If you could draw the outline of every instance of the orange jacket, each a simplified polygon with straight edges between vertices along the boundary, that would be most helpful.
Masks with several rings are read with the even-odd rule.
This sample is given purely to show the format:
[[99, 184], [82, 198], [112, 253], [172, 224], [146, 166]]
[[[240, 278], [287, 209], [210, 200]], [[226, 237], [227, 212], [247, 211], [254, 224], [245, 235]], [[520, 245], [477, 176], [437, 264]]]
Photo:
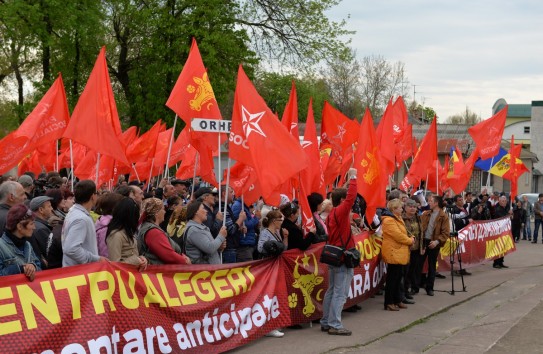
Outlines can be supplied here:
[[382, 249], [382, 256], [384, 261], [389, 264], [397, 264], [404, 265], [409, 263], [410, 253], [409, 246], [413, 244], [413, 239], [409, 237], [404, 223], [402, 219], [391, 216], [384, 216], [382, 219], [382, 234], [383, 238]]

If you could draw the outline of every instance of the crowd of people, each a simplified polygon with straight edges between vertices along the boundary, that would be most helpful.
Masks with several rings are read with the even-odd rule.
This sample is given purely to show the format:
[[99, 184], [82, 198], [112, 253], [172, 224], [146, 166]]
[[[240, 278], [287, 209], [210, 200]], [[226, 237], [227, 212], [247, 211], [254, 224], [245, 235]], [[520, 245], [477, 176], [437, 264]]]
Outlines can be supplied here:
[[[511, 205], [506, 195], [497, 193], [487, 194], [485, 189], [478, 197], [469, 192], [449, 198], [420, 191], [411, 196], [399, 190], [387, 191], [387, 205], [378, 210], [374, 220], [365, 221], [365, 203], [363, 197], [357, 194], [356, 169], [350, 169], [345, 187], [335, 189], [325, 196], [314, 192], [307, 198], [316, 225], [306, 234], [302, 231], [300, 207], [297, 201], [282, 195], [279, 208], [266, 205], [263, 200], [248, 206], [230, 187], [222, 186], [220, 191], [195, 180], [162, 179], [155, 187], [145, 188], [138, 180], [128, 183], [122, 178], [112, 191], [87, 180], [78, 181], [72, 189], [68, 180], [53, 172], [35, 177], [31, 172], [16, 179], [3, 176], [0, 190], [0, 275], [24, 274], [31, 282], [38, 271], [94, 262], [124, 262], [135, 266], [140, 271], [145, 271], [149, 264], [214, 264], [243, 262], [266, 257], [273, 257], [288, 249], [306, 250], [313, 244], [323, 242], [347, 249], [355, 247], [351, 235], [365, 229], [383, 235], [382, 259], [388, 265], [383, 308], [389, 312], [407, 308], [421, 288], [433, 297], [435, 278], [442, 276], [435, 270], [439, 251], [451, 236], [474, 220], [483, 220], [508, 216], [512, 219], [512, 234], [517, 243], [520, 239], [537, 241], [543, 218], [543, 193], [533, 207], [526, 198], [517, 200]], [[353, 275], [353, 269], [345, 266], [328, 265], [328, 288], [323, 299], [323, 315], [320, 321], [322, 331], [332, 335], [351, 335], [351, 331], [343, 327], [341, 316]], [[507, 268], [502, 257], [494, 261], [494, 268]], [[275, 329], [267, 335], [280, 338], [285, 333]], [[530, 227], [530, 217], [536, 218], [532, 235]], [[347, 311], [356, 311], [361, 308], [356, 304]], [[462, 276], [471, 274], [464, 270]]]

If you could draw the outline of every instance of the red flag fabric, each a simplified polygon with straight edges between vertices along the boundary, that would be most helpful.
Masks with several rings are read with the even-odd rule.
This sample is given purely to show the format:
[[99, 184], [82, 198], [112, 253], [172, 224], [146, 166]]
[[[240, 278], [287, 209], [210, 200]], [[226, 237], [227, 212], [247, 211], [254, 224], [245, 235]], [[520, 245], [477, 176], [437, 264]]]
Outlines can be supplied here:
[[16, 137], [13, 131], [12, 132], [0, 140], [0, 175], [5, 173], [15, 166], [23, 159], [26, 154], [25, 147], [28, 141], [28, 137]]
[[479, 157], [479, 153], [478, 148], [476, 148], [472, 153], [469, 158], [465, 160], [458, 174], [457, 175], [455, 169], [455, 178], [449, 178], [448, 181], [449, 185], [454, 192], [458, 194], [465, 190], [471, 178], [473, 171], [475, 163]]
[[[190, 127], [192, 118], [221, 119], [222, 117], [211, 84], [195, 39], [193, 38], [189, 54], [182, 71], [165, 105], [171, 109]], [[192, 144], [199, 152], [202, 145], [210, 146], [217, 150], [218, 141], [217, 134], [213, 133], [199, 132], [192, 132]], [[225, 135], [221, 133], [221, 142], [227, 139]], [[201, 141], [197, 144], [195, 140]]]
[[409, 158], [413, 156], [414, 145], [412, 133], [412, 125], [408, 123], [406, 127], [405, 127], [403, 135], [400, 141], [395, 145], [396, 163], [398, 167], [405, 161]]
[[211, 154], [211, 150], [207, 151], [208, 156], [202, 156], [193, 146], [189, 146], [182, 160], [182, 162], [176, 172], [176, 178], [183, 179], [193, 178], [195, 171], [197, 176], [200, 176], [202, 180], [207, 182], [214, 186], [218, 187], [218, 184], [212, 163], [210, 166], [209, 161], [213, 161]]
[[385, 191], [386, 185], [383, 185], [383, 180], [382, 175], [385, 171], [380, 168], [380, 152], [372, 117], [367, 107], [361, 123], [358, 143], [355, 155], [355, 167], [357, 171], [358, 180], [357, 185], [358, 193], [363, 196], [367, 203], [366, 216], [366, 220], [373, 220], [377, 208], [385, 206], [386, 202], [386, 195]]
[[181, 132], [178, 137], [174, 143], [170, 154], [169, 167], [173, 166], [175, 164], [183, 159], [185, 155], [191, 147], [190, 138], [190, 127], [187, 125]]
[[148, 131], [144, 133], [136, 139], [129, 145], [126, 150], [126, 154], [127, 158], [130, 163], [143, 162], [147, 161], [150, 157], [152, 158], [155, 154], [158, 137], [160, 133], [164, 130], [162, 125], [162, 121], [159, 119]]
[[426, 188], [438, 194], [443, 194], [449, 187], [447, 176], [448, 166], [448, 155], [445, 160], [444, 166], [442, 166], [439, 160], [435, 160], [432, 166], [428, 170], [428, 174], [421, 179], [426, 180]]
[[69, 122], [69, 111], [62, 77], [60, 74], [56, 80], [33, 110], [14, 133], [14, 137], [27, 137], [29, 141], [26, 147], [27, 150], [32, 150], [36, 147], [46, 143], [60, 139], [66, 128]]
[[[244, 197], [244, 203], [248, 205], [252, 204], [258, 200], [262, 194], [261, 187], [255, 169], [247, 165], [237, 162], [230, 168], [230, 184], [236, 195]], [[226, 182], [226, 174], [222, 179]], [[227, 172], [225, 169], [225, 175]]]
[[527, 167], [524, 165], [520, 159], [520, 155], [522, 147], [522, 144], [516, 145], [514, 143], [514, 136], [512, 136], [509, 154], [510, 155], [509, 162], [509, 168], [507, 172], [502, 177], [511, 181], [511, 192], [510, 199], [514, 200], [518, 193], [518, 178], [523, 174], [528, 171]]
[[110, 156], [126, 164], [130, 163], [126, 158], [125, 151], [119, 139], [122, 132], [108, 72], [105, 54], [105, 47], [102, 47], [93, 69], [90, 75], [84, 90], [80, 97], [74, 110], [70, 121], [65, 131], [63, 136], [78, 142], [104, 155]]
[[298, 118], [297, 93], [295, 83], [296, 82], [292, 81], [292, 85], [290, 93], [288, 102], [283, 113], [282, 119], [281, 121], [283, 125], [294, 137], [299, 139]]
[[399, 96], [394, 103], [392, 109], [393, 107], [392, 121], [393, 119], [393, 131], [394, 143], [397, 144], [402, 140], [407, 128], [408, 124], [408, 116], [407, 109], [403, 100], [402, 96]]
[[310, 208], [309, 203], [307, 198], [310, 193], [307, 193], [305, 188], [304, 183], [299, 183], [300, 188], [298, 201], [299, 201], [302, 219], [302, 228], [304, 232], [304, 237], [310, 232], [315, 232], [316, 227], [314, 222], [313, 215]]
[[173, 127], [164, 131], [160, 132], [158, 138], [156, 142], [156, 148], [154, 156], [155, 162], [156, 165], [164, 167], [167, 157], [169, 145], [172, 135]]
[[385, 172], [381, 178], [387, 181], [389, 176], [394, 172], [395, 163], [394, 124], [394, 110], [391, 98], [388, 103], [382, 118], [377, 128], [376, 133], [377, 142], [381, 148], [381, 159], [380, 164]]
[[405, 191], [407, 191], [412, 187], [416, 187], [422, 179], [425, 179], [431, 168], [435, 166], [434, 161], [437, 160], [437, 117], [435, 117], [429, 129], [421, 143], [411, 166], [407, 174], [401, 183], [400, 188]]
[[321, 135], [321, 145], [333, 147], [335, 149], [342, 155], [344, 150], [356, 142], [358, 138], [359, 130], [359, 124], [354, 120], [350, 119], [334, 108], [327, 102], [325, 102], [322, 114]]
[[320, 156], [315, 122], [312, 101], [311, 97], [309, 104], [303, 141], [301, 144], [307, 158], [308, 166], [302, 173], [302, 180], [305, 184], [304, 189], [310, 193], [315, 192], [325, 195], [324, 184], [324, 178], [322, 168], [320, 162]]
[[277, 187], [307, 166], [306, 158], [298, 139], [293, 138], [291, 134], [283, 127], [258, 93], [240, 65], [234, 101], [229, 149], [230, 157], [247, 165], [254, 167], [262, 186], [263, 197], [269, 197]]
[[490, 118], [479, 123], [469, 128], [468, 131], [472, 137], [478, 149], [482, 159], [487, 159], [496, 156], [499, 151], [505, 125], [508, 109], [506, 105], [503, 109]]

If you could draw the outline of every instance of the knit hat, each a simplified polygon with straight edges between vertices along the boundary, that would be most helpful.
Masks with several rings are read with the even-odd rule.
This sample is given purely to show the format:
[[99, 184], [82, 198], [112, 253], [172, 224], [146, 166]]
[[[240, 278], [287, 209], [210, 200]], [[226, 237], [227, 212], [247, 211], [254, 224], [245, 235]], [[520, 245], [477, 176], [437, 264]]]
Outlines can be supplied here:
[[143, 199], [142, 207], [142, 211], [147, 215], [155, 215], [162, 209], [164, 209], [164, 205], [162, 201], [160, 199], [156, 198], [148, 198], [144, 200]]

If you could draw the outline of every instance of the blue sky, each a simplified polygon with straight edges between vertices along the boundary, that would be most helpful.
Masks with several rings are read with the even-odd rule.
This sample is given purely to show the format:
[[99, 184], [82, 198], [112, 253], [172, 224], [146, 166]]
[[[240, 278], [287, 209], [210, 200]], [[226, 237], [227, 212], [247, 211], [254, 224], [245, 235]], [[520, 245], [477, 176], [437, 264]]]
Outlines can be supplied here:
[[[543, 100], [543, 28], [541, 17], [543, 13], [543, 1], [537, 0], [504, 1], [496, 0], [454, 1], [430, 0], [344, 0], [329, 12], [330, 18], [336, 20], [344, 17], [347, 21], [347, 29], [356, 31], [351, 45], [357, 52], [359, 58], [371, 55], [381, 55], [390, 62], [403, 61], [411, 85], [416, 85], [416, 98], [436, 110], [441, 122], [451, 115], [461, 113], [467, 106], [484, 119], [490, 117], [492, 105], [499, 98], [503, 98], [509, 103], [529, 104], [533, 100]], [[413, 86], [411, 86], [409, 99], [413, 100]]]

